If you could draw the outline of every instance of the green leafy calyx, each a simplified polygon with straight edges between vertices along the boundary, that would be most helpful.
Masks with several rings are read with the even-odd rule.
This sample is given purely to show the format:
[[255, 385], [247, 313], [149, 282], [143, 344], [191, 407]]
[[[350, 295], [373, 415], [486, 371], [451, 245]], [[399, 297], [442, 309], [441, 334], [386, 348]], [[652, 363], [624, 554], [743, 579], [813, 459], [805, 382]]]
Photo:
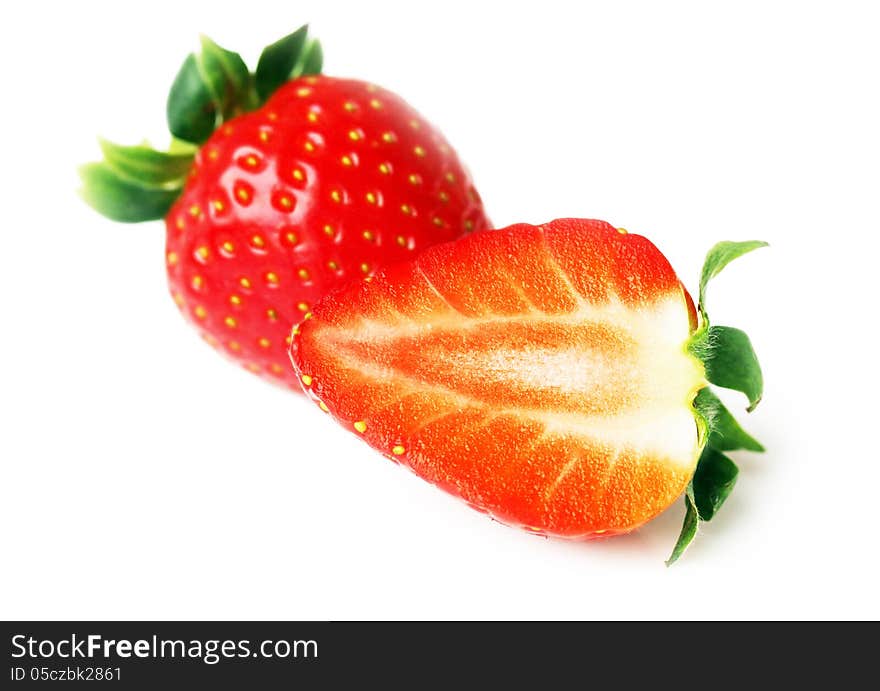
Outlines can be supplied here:
[[251, 73], [240, 55], [221, 47], [205, 35], [201, 37], [201, 50], [186, 57], [171, 86], [166, 107], [167, 124], [173, 139], [168, 151], [155, 150], [146, 145], [122, 146], [105, 141], [100, 141], [105, 160], [83, 166], [79, 171], [83, 184], [81, 194], [84, 200], [105, 216], [117, 221], [134, 222], [163, 218], [182, 190], [196, 151], [222, 123], [236, 116], [259, 107], [287, 80], [321, 72], [323, 57], [320, 42], [308, 36], [308, 27], [304, 26], [263, 50], [255, 73]]
[[[724, 452], [740, 450], [762, 452], [765, 448], [743, 429], [717, 396], [708, 386], [698, 392], [693, 403], [699, 429], [708, 430], [708, 434], [701, 434], [705, 441], [695, 472], [688, 486], [685, 498], [686, 512], [681, 532], [672, 553], [666, 563], [670, 566], [682, 555], [696, 535], [699, 523], [713, 518], [732, 491], [739, 472], [737, 466]], [[756, 355], [748, 337], [743, 331], [732, 327], [711, 325], [706, 307], [706, 290], [708, 282], [717, 275], [733, 260], [755, 249], [766, 246], [765, 241], [720, 242], [709, 251], [702, 270], [699, 288], [699, 306], [700, 324], [692, 336], [688, 346], [691, 353], [703, 362], [708, 382], [717, 386], [742, 392], [748, 400], [747, 412], [751, 412], [760, 401], [763, 393], [763, 375]]]

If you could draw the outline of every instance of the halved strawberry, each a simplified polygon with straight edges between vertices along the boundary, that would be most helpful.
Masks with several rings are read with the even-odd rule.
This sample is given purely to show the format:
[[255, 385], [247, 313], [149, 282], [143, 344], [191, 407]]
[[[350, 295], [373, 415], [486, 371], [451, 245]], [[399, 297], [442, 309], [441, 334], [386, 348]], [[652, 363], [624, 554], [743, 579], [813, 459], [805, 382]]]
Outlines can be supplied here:
[[663, 511], [690, 485], [700, 460], [711, 448], [710, 473], [697, 473], [700, 497], [688, 490], [689, 519], [678, 552], [691, 540], [697, 511], [708, 520], [726, 496], [732, 484], [721, 442], [708, 446], [710, 421], [722, 421], [714, 437], [733, 443], [734, 420], [705, 387], [709, 381], [748, 392], [753, 403], [760, 397], [760, 370], [750, 346], [737, 340], [742, 332], [708, 325], [704, 304], [705, 282], [733, 258], [764, 243], [721, 243], [710, 254], [701, 287], [701, 316], [665, 257], [647, 240], [598, 221], [564, 219], [541, 226], [517, 225], [430, 248], [413, 261], [397, 265], [321, 301], [294, 333], [290, 355], [308, 393], [343, 424], [387, 456], [502, 522], [558, 537], [587, 538], [631, 531]]

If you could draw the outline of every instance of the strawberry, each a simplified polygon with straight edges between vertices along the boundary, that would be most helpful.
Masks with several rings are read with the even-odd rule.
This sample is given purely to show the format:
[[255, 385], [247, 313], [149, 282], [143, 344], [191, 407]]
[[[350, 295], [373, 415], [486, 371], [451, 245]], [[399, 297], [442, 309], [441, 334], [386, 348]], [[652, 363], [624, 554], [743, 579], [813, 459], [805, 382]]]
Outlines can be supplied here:
[[761, 395], [762, 375], [747, 336], [739, 330], [710, 325], [705, 308], [705, 284], [732, 259], [765, 243], [719, 243], [708, 255], [700, 286], [699, 311], [666, 259], [649, 240], [598, 221], [566, 219], [539, 226], [516, 225], [429, 248], [416, 259], [388, 268], [321, 301], [295, 330], [290, 355], [306, 391], [322, 409], [383, 454], [500, 521], [542, 534], [581, 539], [629, 532], [655, 517], [686, 491], [687, 519], [671, 563], [691, 541], [698, 521], [711, 519], [733, 487], [737, 468], [723, 451], [763, 448], [741, 428], [708, 387], [709, 382], [746, 393], [753, 409]]
[[128, 223], [165, 217], [167, 232], [166, 262], [171, 294], [185, 316], [210, 344], [255, 373], [300, 390], [286, 357], [290, 328], [325, 294], [356, 278], [372, 275], [382, 265], [410, 258], [426, 247], [489, 226], [480, 199], [457, 156], [440, 133], [397, 95], [366, 82], [320, 76], [321, 48], [303, 28], [265, 49], [253, 76], [239, 57], [204, 38], [201, 55], [189, 55], [172, 87], [168, 105], [168, 122], [176, 144], [165, 154], [144, 146], [123, 147], [103, 141], [104, 161], [83, 167], [84, 199], [107, 217]]

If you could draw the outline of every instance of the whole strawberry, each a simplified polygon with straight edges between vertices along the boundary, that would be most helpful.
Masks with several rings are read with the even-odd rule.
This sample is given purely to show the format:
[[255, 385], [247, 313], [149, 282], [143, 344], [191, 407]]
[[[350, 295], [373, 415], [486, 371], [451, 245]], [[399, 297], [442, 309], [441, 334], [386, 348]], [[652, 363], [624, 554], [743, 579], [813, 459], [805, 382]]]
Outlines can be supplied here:
[[698, 309], [664, 256], [648, 240], [599, 221], [564, 219], [538, 226], [519, 224], [432, 247], [415, 259], [383, 270], [371, 281], [353, 285], [322, 300], [295, 330], [290, 353], [310, 398], [381, 453], [501, 521], [544, 534], [579, 539], [627, 533], [654, 517], [685, 492], [688, 513], [671, 563], [695, 536], [698, 520], [710, 521], [731, 491], [738, 468], [723, 452], [736, 449], [762, 450], [714, 395], [708, 383], [746, 393], [752, 410], [761, 397], [763, 376], [747, 336], [735, 328], [710, 325], [705, 302], [706, 283], [731, 260], [766, 243], [719, 243], [709, 253], [701, 276]]
[[144, 146], [122, 147], [102, 141], [104, 161], [82, 167], [85, 200], [111, 219], [130, 223], [165, 217], [167, 229], [166, 261], [172, 297], [207, 342], [253, 372], [300, 390], [287, 356], [290, 328], [326, 293], [356, 279], [372, 275], [380, 266], [411, 258], [425, 247], [489, 226], [481, 201], [458, 157], [440, 133], [397, 95], [367, 82], [321, 76], [321, 47], [303, 28], [265, 49], [253, 76], [240, 57], [203, 37], [201, 55], [189, 55], [172, 87], [168, 104], [168, 124], [174, 139], [170, 152], [158, 152]]

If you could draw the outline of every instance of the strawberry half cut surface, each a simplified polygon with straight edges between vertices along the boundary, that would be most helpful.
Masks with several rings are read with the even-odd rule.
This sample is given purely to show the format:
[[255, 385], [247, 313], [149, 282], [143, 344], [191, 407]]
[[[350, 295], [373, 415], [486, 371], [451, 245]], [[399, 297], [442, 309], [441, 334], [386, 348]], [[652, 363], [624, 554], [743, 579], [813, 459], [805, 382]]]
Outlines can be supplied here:
[[289, 331], [325, 293], [372, 274], [381, 266], [411, 258], [425, 247], [489, 227], [480, 199], [456, 153], [438, 130], [397, 95], [370, 83], [321, 75], [321, 45], [303, 28], [265, 48], [252, 75], [240, 56], [203, 37], [201, 52], [188, 56], [170, 89], [166, 115], [173, 142], [168, 151], [102, 142], [103, 160], [81, 168], [84, 199], [108, 218], [129, 223], [164, 218], [166, 227], [165, 261], [171, 295], [185, 317], [211, 346], [258, 375], [300, 391], [287, 357]]
[[659, 514], [685, 492], [687, 511], [683, 531], [669, 562], [678, 558], [695, 534], [698, 521], [711, 519], [732, 489], [737, 468], [723, 452], [740, 448], [762, 450], [708, 388], [709, 382], [746, 392], [752, 409], [761, 396], [762, 375], [747, 336], [734, 328], [710, 326], [705, 307], [705, 284], [732, 259], [765, 243], [720, 243], [708, 255], [700, 285], [698, 310], [663, 254], [649, 241], [600, 221], [563, 219], [540, 226], [520, 225], [480, 233], [428, 249], [416, 259], [386, 269], [321, 301], [294, 331], [290, 355], [306, 391], [322, 409], [389, 458], [500, 521], [546, 535], [582, 539], [629, 532]]

